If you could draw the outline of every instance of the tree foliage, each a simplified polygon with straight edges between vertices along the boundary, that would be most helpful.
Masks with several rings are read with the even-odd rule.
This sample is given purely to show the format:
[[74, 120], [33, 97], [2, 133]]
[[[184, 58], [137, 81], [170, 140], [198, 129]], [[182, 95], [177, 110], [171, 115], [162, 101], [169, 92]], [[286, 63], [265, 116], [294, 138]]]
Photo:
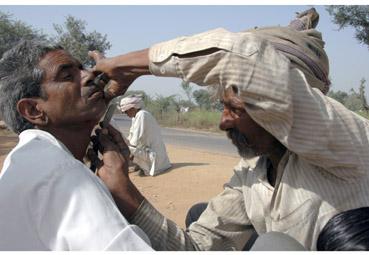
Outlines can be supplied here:
[[82, 63], [87, 66], [91, 66], [95, 63], [88, 57], [88, 51], [93, 50], [97, 50], [103, 53], [105, 53], [111, 46], [110, 42], [107, 40], [107, 36], [95, 31], [91, 32], [86, 32], [86, 22], [82, 20], [76, 18], [72, 16], [67, 16], [64, 24], [62, 25], [54, 24], [54, 28], [58, 34], [52, 38], [54, 42], [58, 43], [71, 53], [75, 57]]
[[339, 26], [339, 30], [348, 26], [351, 26], [356, 29], [355, 36], [359, 42], [365, 44], [369, 47], [369, 5], [334, 5], [326, 7], [326, 8], [329, 13], [333, 18], [333, 22]]
[[200, 108], [200, 109], [208, 111], [210, 110], [213, 111], [223, 111], [223, 105], [220, 101], [215, 95], [215, 91], [213, 91], [211, 87], [206, 88], [208, 89], [203, 89], [197, 90], [193, 92], [193, 97]]
[[201, 89], [193, 92], [193, 96], [195, 100], [195, 101], [201, 109], [210, 110], [211, 108], [211, 103], [212, 103], [210, 95], [208, 91], [203, 89]]
[[345, 102], [347, 99], [349, 95], [347, 94], [349, 93], [344, 92], [339, 90], [335, 92], [336, 91], [330, 90], [327, 95], [332, 98], [341, 103], [341, 104], [345, 104]]
[[168, 112], [171, 106], [175, 105], [174, 101], [176, 96], [174, 95], [173, 95], [166, 97], [162, 95], [157, 95], [155, 101], [154, 99], [153, 105], [154, 109], [159, 113], [159, 118], [162, 119], [164, 118], [164, 113]]
[[16, 44], [22, 39], [45, 39], [46, 35], [43, 34], [39, 31], [21, 21], [13, 19], [11, 15], [0, 11], [0, 59], [4, 52], [8, 50]]
[[327, 95], [342, 103], [344, 106], [352, 111], [359, 113], [365, 113], [365, 115], [368, 115], [369, 111], [369, 107], [365, 96], [365, 84], [366, 80], [364, 79], [365, 78], [361, 79], [358, 92], [357, 92], [352, 88], [348, 93], [340, 91], [334, 92], [335, 91], [330, 91]]
[[181, 87], [184, 91], [188, 99], [188, 101], [192, 103], [192, 94], [193, 88], [189, 82], [182, 81], [181, 86]]

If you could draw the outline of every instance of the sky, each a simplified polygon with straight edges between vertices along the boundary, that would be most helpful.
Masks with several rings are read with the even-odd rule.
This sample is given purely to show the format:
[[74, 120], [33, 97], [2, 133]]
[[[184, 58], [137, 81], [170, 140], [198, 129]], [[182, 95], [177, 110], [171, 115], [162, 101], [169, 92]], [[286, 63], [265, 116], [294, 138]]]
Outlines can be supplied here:
[[[56, 5], [46, 6], [34, 5], [30, 6], [20, 5], [0, 5], [0, 10], [13, 15], [13, 19], [18, 19], [47, 34], [55, 34], [53, 23], [62, 24], [68, 14], [87, 22], [86, 30], [91, 31], [95, 30], [106, 35], [113, 47], [106, 53], [107, 57], [123, 54], [128, 52], [147, 48], [154, 44], [181, 36], [199, 33], [220, 27], [235, 32], [258, 26], [287, 25], [296, 13], [312, 7], [311, 5], [264, 5], [260, 6], [254, 5], [124, 5], [68, 5]], [[339, 30], [337, 25], [333, 23], [328, 13], [323, 5], [314, 5], [320, 15], [318, 29], [323, 35], [326, 45], [326, 51], [330, 61], [330, 67], [331, 89], [348, 91], [352, 88], [357, 89], [362, 78], [367, 80], [367, 98], [369, 94], [369, 47], [359, 43], [354, 37], [355, 31], [350, 27]], [[148, 76], [138, 78], [131, 87], [132, 90], [143, 90], [151, 96], [160, 95], [167, 96], [177, 94], [185, 97], [180, 85], [182, 80], [174, 78], [163, 78]]]

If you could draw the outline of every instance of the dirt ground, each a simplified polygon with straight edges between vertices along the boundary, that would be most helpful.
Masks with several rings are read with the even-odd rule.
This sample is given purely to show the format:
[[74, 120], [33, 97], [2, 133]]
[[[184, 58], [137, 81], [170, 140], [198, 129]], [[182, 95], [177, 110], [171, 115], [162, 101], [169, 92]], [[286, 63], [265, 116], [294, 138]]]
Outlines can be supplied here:
[[[224, 183], [232, 176], [233, 168], [238, 162], [240, 158], [232, 156], [212, 153], [191, 148], [172, 145], [167, 145], [167, 149], [172, 166], [172, 168], [163, 174], [154, 177], [146, 176], [142, 177], [136, 172], [129, 174], [132, 180], [144, 195], [159, 211], [182, 227], [184, 227], [184, 222], [187, 211], [194, 203], [207, 201], [212, 197], [222, 191]], [[17, 142], [17, 137], [1, 129], [0, 136], [0, 170], [7, 153], [14, 147]]]

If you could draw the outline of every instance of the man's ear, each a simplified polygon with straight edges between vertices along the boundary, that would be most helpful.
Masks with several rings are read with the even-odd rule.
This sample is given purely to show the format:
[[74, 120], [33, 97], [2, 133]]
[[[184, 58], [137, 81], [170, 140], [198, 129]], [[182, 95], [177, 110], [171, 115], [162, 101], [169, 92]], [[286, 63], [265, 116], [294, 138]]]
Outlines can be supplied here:
[[42, 109], [42, 108], [39, 101], [43, 99], [37, 98], [38, 99], [32, 98], [24, 98], [20, 100], [19, 100], [17, 104], [17, 109], [21, 116], [23, 117], [31, 123], [36, 126], [46, 126], [48, 123], [48, 118], [46, 114]]

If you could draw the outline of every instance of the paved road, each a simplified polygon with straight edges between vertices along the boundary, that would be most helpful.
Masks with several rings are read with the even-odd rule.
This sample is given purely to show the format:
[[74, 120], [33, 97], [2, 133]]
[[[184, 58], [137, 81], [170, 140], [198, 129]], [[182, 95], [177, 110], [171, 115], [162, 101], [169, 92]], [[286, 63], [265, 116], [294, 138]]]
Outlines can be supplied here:
[[[167, 128], [162, 128], [162, 135], [165, 143], [170, 144], [188, 147], [209, 151], [217, 153], [221, 153], [231, 155], [238, 156], [237, 150], [232, 144], [225, 134], [217, 134], [206, 132], [186, 130], [185, 129]], [[120, 130], [123, 134], [128, 135], [129, 128], [131, 124], [131, 119], [124, 115], [114, 115], [113, 118], [115, 122], [119, 125]]]

